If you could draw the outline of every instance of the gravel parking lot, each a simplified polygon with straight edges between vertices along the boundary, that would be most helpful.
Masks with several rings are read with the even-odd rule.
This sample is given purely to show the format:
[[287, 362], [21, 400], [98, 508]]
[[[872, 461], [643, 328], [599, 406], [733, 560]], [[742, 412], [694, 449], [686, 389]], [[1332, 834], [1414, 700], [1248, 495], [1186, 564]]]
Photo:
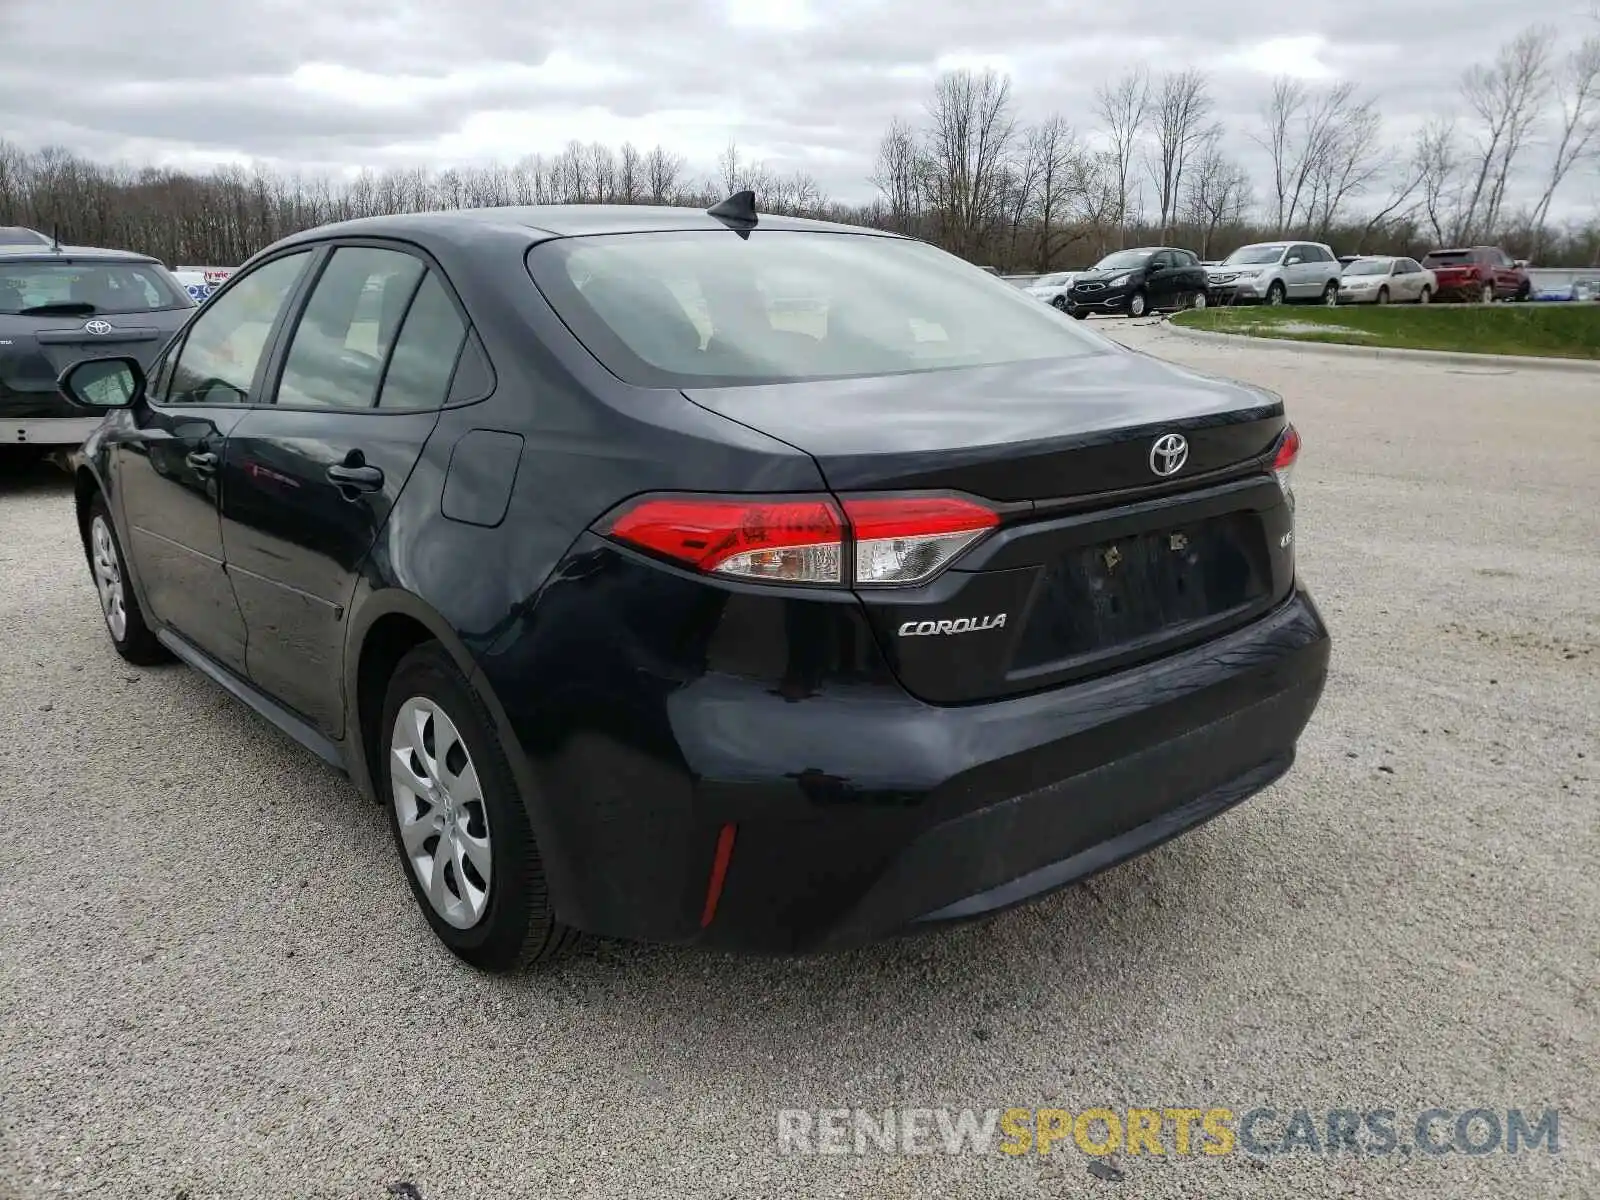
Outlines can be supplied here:
[[[829, 958], [749, 961], [667, 949], [601, 946], [556, 973], [498, 980], [473, 975], [435, 943], [407, 893], [383, 818], [340, 778], [188, 668], [129, 668], [107, 642], [72, 523], [70, 488], [46, 470], [0, 484], [0, 1196], [182, 1197], [861, 1196], [1591, 1196], [1600, 1193], [1600, 398], [1600, 375], [1439, 367], [1192, 342], [1150, 322], [1094, 325], [1149, 351], [1281, 391], [1307, 441], [1298, 474], [1300, 561], [1335, 635], [1333, 676], [1292, 775], [1236, 811], [1133, 864], [993, 922]], [[1066, 1145], [1050, 1155], [779, 1155], [774, 1131], [779, 1108], [1048, 1106], [1398, 1109], [1560, 1109], [1560, 1155], [1115, 1157], [1108, 1171]]]

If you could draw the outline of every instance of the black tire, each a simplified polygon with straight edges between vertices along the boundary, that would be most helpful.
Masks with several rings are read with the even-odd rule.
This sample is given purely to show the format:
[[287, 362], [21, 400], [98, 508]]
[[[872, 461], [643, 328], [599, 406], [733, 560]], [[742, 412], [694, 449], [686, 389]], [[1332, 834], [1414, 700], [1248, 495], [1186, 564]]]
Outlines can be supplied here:
[[1051, 304], [1058, 310], [1064, 312], [1068, 311], [1068, 304], [1065, 297], [1058, 295], [1052, 299]]
[[1523, 283], [1519, 289], [1515, 298], [1518, 302], [1527, 302], [1531, 296], [1531, 285], [1527, 283]]
[[1323, 304], [1330, 307], [1337, 306], [1339, 293], [1339, 284], [1337, 280], [1330, 280], [1323, 290], [1322, 299]]
[[1131, 318], [1141, 318], [1149, 314], [1150, 310], [1147, 293], [1142, 288], [1135, 291], [1129, 300], [1127, 316]]
[[[83, 533], [86, 555], [108, 635], [118, 654], [128, 662], [143, 666], [157, 665], [170, 660], [172, 655], [158, 640], [146, 621], [128, 574], [125, 556], [103, 495], [96, 492], [88, 506]], [[97, 562], [97, 531], [104, 529], [115, 568], [123, 627], [119, 633], [106, 599], [106, 591]]]
[[1432, 290], [1426, 286], [1421, 289], [1418, 300], [1419, 304], [1429, 304], [1432, 300]]
[[1385, 286], [1380, 288], [1377, 294], [1376, 302], [1380, 305], [1388, 305], [1390, 298], [1389, 289]]
[[[539, 851], [510, 767], [489, 711], [445, 650], [436, 643], [426, 643], [409, 652], [397, 666], [387, 688], [381, 725], [377, 731], [383, 764], [377, 783], [387, 808], [401, 866], [420, 910], [443, 944], [462, 960], [486, 972], [502, 973], [557, 960], [579, 945], [579, 932], [557, 922], [552, 911]], [[446, 922], [435, 910], [411, 862], [402, 838], [389, 765], [393, 755], [393, 731], [401, 706], [414, 697], [424, 697], [444, 711], [457, 730], [477, 775], [490, 838], [491, 875], [484, 913], [473, 926], [463, 929]]]
[[1274, 281], [1269, 287], [1265, 300], [1266, 304], [1270, 306], [1282, 306], [1286, 300], [1286, 289], [1281, 281]]
[[1078, 320], [1086, 320], [1090, 314], [1087, 311], [1080, 309], [1069, 310], [1072, 317]]

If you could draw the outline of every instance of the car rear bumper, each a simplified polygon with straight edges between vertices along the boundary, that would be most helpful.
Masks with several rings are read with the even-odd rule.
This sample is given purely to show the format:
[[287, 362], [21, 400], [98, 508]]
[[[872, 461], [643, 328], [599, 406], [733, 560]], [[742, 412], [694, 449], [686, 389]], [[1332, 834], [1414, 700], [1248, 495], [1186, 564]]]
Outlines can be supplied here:
[[74, 446], [80, 445], [101, 422], [101, 417], [10, 417], [0, 414], [0, 445], [11, 444]]
[[[1321, 697], [1329, 656], [1328, 634], [1309, 595], [1298, 589], [1269, 615], [1214, 641], [1126, 671], [1030, 695], [982, 704], [936, 707], [876, 685], [786, 697], [755, 681], [707, 675], [674, 691], [667, 702], [670, 743], [647, 755], [600, 738], [566, 750], [565, 794], [545, 799], [560, 806], [559, 862], [550, 864], [557, 914], [597, 934], [775, 953], [838, 949], [917, 929], [981, 916], [1054, 890], [1158, 844], [1243, 800], [1289, 769], [1297, 739]], [[718, 889], [718, 845], [732, 842]]]

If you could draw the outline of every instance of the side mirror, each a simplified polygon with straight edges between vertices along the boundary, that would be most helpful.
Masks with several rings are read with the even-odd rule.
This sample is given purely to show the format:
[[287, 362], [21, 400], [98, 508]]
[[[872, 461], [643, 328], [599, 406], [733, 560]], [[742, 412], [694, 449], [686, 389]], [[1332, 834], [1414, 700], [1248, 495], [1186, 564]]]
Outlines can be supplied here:
[[129, 407], [143, 394], [145, 383], [144, 371], [136, 359], [124, 357], [79, 360], [68, 367], [59, 376], [58, 385], [68, 399], [81, 406], [98, 409], [117, 409]]
[[1514, 259], [1514, 265], [1519, 268], [1527, 268], [1529, 265], [1529, 260], [1525, 259]]
[[1284, 265], [1287, 266], [1300, 265], [1304, 260], [1299, 256], [1290, 256], [1285, 259]]

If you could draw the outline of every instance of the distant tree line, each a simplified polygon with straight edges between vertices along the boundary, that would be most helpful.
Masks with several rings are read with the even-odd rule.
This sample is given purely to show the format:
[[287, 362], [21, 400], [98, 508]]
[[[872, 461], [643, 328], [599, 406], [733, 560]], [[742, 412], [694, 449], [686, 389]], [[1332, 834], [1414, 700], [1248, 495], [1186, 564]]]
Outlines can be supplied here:
[[1010, 77], [992, 72], [954, 71], [939, 77], [921, 115], [893, 120], [881, 138], [870, 177], [877, 196], [865, 205], [833, 202], [810, 174], [777, 172], [730, 144], [711, 172], [696, 174], [684, 157], [667, 149], [571, 143], [561, 153], [460, 170], [399, 169], [341, 178], [228, 167], [205, 172], [94, 163], [57, 146], [32, 152], [0, 140], [0, 222], [58, 232], [64, 243], [126, 246], [178, 264], [234, 265], [282, 236], [331, 221], [394, 212], [545, 203], [640, 203], [706, 206], [742, 187], [755, 189], [762, 210], [839, 220], [909, 233], [1004, 272], [1040, 272], [1082, 266], [1122, 246], [1157, 242], [1187, 245], [1208, 259], [1263, 238], [1298, 237], [1328, 242], [1342, 253], [1387, 251], [1418, 256], [1439, 245], [1489, 242], [1543, 265], [1600, 266], [1600, 212], [1556, 225], [1549, 218], [1559, 196], [1600, 186], [1600, 34], [1564, 47], [1550, 28], [1535, 26], [1462, 74], [1457, 115], [1429, 120], [1407, 145], [1387, 137], [1378, 101], [1345, 82], [1321, 88], [1281, 78], [1250, 128], [1234, 131], [1260, 146], [1268, 171], [1255, 179], [1230, 152], [1205, 73], [1192, 69], [1154, 76], [1140, 69], [1098, 89], [1082, 130], [1058, 113], [1030, 125], [1018, 120]]

